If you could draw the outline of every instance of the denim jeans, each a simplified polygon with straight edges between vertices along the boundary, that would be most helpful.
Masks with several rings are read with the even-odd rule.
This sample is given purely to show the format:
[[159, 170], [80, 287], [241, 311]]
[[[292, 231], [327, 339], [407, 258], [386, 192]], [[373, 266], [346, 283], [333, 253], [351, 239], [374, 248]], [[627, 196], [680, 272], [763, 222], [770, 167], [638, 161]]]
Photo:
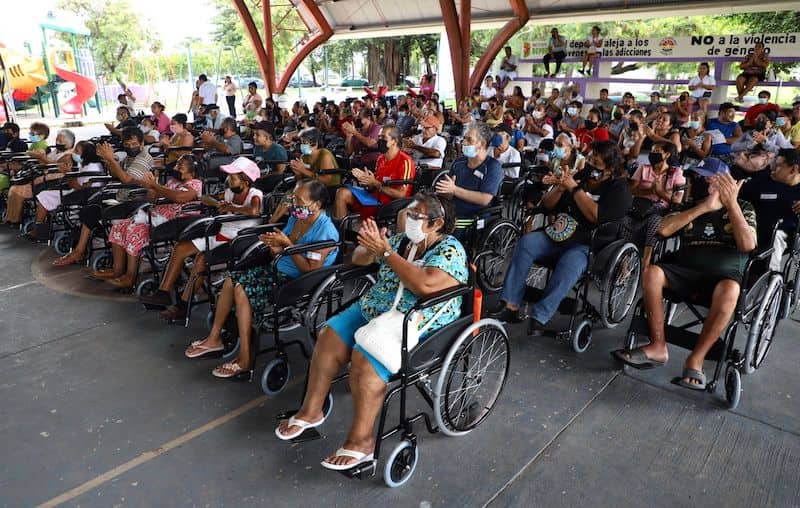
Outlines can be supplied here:
[[554, 242], [548, 238], [544, 232], [538, 231], [524, 235], [516, 245], [500, 299], [515, 306], [521, 306], [526, 287], [526, 280], [531, 267], [535, 263], [553, 259], [555, 262], [554, 269], [545, 288], [543, 298], [532, 305], [530, 311], [530, 316], [543, 324], [548, 322], [556, 312], [560, 303], [577, 282], [588, 266], [589, 245], [570, 243], [562, 244]]

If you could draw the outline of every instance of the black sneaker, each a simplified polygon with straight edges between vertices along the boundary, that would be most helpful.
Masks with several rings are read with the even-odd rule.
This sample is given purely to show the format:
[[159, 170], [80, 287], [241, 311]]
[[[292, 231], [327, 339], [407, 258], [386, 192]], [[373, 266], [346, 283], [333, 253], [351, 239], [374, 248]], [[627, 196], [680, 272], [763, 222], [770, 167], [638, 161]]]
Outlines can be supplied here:
[[490, 313], [491, 317], [500, 321], [508, 323], [517, 323], [521, 322], [519, 315], [519, 310], [515, 311], [510, 309], [501, 301]]
[[543, 335], [546, 330], [545, 325], [540, 322], [534, 318], [531, 317], [528, 324], [527, 335], [532, 336], [538, 336]]

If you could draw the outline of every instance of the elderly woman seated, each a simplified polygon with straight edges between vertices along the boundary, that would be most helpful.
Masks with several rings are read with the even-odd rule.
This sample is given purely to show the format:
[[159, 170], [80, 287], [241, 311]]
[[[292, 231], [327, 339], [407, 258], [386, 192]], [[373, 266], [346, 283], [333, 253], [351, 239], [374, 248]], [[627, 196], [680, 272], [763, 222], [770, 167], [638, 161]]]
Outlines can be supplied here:
[[[350, 384], [354, 406], [353, 422], [342, 447], [324, 460], [321, 464], [328, 469], [345, 470], [371, 459], [375, 443], [373, 427], [384, 397], [391, 372], [355, 342], [356, 330], [391, 309], [400, 284], [405, 288], [397, 306], [399, 312], [407, 312], [419, 299], [466, 282], [468, 278], [465, 250], [451, 234], [455, 220], [454, 210], [449, 200], [426, 194], [418, 194], [408, 207], [404, 233], [387, 239], [372, 219], [367, 219], [359, 232], [359, 245], [353, 255], [353, 263], [363, 266], [378, 261], [380, 267], [375, 285], [356, 302], [328, 321], [321, 332], [313, 354], [304, 401], [298, 413], [290, 419], [282, 421], [275, 432], [278, 438], [290, 441], [308, 428], [323, 424], [323, 405], [334, 377], [350, 362]], [[423, 311], [422, 319], [417, 325], [425, 325], [438, 313], [433, 325], [429, 327], [428, 334], [457, 319], [460, 314], [460, 297]]]
[[177, 162], [175, 168], [179, 175], [179, 179], [171, 178], [164, 186], [160, 185], [151, 173], [145, 174], [139, 183], [148, 190], [148, 197], [152, 202], [160, 198], [164, 198], [172, 202], [153, 206], [149, 220], [146, 212], [139, 212], [133, 217], [120, 221], [112, 226], [109, 235], [109, 241], [112, 245], [113, 268], [93, 272], [94, 277], [106, 281], [113, 286], [120, 288], [132, 288], [136, 278], [141, 251], [150, 243], [150, 225], [157, 226], [177, 217], [184, 204], [198, 199], [202, 193], [202, 182], [196, 178], [196, 166], [191, 156], [185, 154]]
[[[225, 279], [218, 299], [211, 331], [205, 339], [192, 342], [184, 354], [189, 358], [198, 358], [223, 350], [221, 331], [234, 305], [240, 335], [240, 347], [237, 359], [219, 366], [213, 370], [213, 375], [222, 378], [231, 378], [250, 371], [253, 364], [250, 332], [254, 314], [263, 313], [272, 303], [273, 286], [335, 262], [337, 249], [333, 247], [296, 254], [279, 260], [277, 266], [277, 274], [273, 274], [270, 263], [241, 271], [231, 272]], [[262, 234], [260, 240], [268, 246], [273, 254], [278, 254], [288, 247], [331, 240], [339, 242], [339, 233], [324, 208], [327, 195], [326, 186], [317, 180], [301, 180], [296, 186], [291, 200], [290, 217], [284, 229]]]
[[[62, 203], [66, 205], [75, 205], [83, 203], [91, 193], [97, 192], [91, 188], [103, 185], [99, 182], [89, 183], [91, 176], [80, 177], [67, 179], [66, 184], [69, 188], [65, 190], [43, 190], [36, 195], [37, 202], [36, 219], [37, 224], [43, 223], [49, 213], [59, 207]], [[95, 176], [106, 172], [101, 159], [97, 154], [95, 144], [88, 141], [82, 141], [77, 143], [71, 157], [71, 161], [77, 165], [77, 172], [90, 174]]]
[[[42, 183], [46, 180], [51, 180], [61, 178], [62, 174], [71, 170], [73, 162], [71, 156], [75, 141], [75, 134], [66, 128], [57, 133], [55, 149], [46, 154], [47, 143], [45, 138], [31, 145], [30, 156], [43, 164], [59, 164], [59, 172], [38, 177], [31, 183], [20, 185], [13, 185], [9, 188], [6, 218], [5, 222], [14, 224], [19, 223], [22, 219], [24, 204], [25, 200], [33, 198], [33, 187]], [[39, 124], [42, 130], [48, 128], [43, 124]], [[43, 135], [32, 135], [31, 137], [37, 139]], [[38, 143], [44, 143], [44, 148], [39, 147]]]

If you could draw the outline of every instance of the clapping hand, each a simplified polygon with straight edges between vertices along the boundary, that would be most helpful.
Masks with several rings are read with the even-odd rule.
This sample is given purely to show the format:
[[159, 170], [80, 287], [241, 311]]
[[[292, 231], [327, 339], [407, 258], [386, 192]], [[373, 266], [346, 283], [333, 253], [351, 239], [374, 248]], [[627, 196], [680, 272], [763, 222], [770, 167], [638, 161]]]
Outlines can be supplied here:
[[379, 183], [372, 172], [366, 169], [354, 168], [351, 172], [361, 186], [372, 187], [379, 185]]
[[259, 236], [260, 241], [269, 247], [273, 253], [277, 253], [290, 246], [291, 242], [282, 230], [275, 230], [270, 232], [267, 232]]
[[112, 146], [109, 143], [105, 142], [98, 145], [96, 149], [96, 153], [102, 158], [107, 161], [114, 159], [114, 151]]
[[731, 173], [721, 173], [713, 177], [713, 183], [718, 190], [719, 200], [726, 209], [729, 209], [737, 204], [738, 193], [743, 183], [743, 181], [736, 182], [730, 174]]
[[358, 245], [366, 249], [371, 254], [376, 257], [382, 255], [384, 252], [392, 250], [387, 237], [385, 228], [379, 228], [373, 218], [367, 218], [363, 223], [358, 233]]
[[437, 183], [435, 189], [437, 194], [450, 195], [452, 196], [455, 192], [457, 187], [455, 177], [454, 177], [447, 174], [442, 176]]

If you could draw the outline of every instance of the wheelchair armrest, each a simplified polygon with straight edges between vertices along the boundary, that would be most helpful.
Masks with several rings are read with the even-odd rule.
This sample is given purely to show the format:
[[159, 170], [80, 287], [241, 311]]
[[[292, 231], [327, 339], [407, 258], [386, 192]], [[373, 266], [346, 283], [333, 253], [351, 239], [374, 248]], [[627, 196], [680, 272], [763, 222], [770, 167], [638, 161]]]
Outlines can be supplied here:
[[213, 222], [216, 224], [230, 223], [248, 220], [263, 219], [264, 217], [263, 215], [255, 216], [244, 215], [238, 214], [225, 214], [214, 217]]
[[386, 186], [405, 185], [412, 185], [416, 184], [416, 181], [412, 179], [400, 179], [398, 180], [388, 180], [382, 183]]
[[507, 162], [509, 163], [505, 163], [501, 164], [501, 168], [505, 169], [506, 168], [519, 168], [523, 167], [523, 163], [521, 162]]
[[413, 312], [432, 307], [439, 304], [444, 303], [454, 298], [465, 295], [472, 291], [472, 286], [461, 284], [460, 285], [442, 290], [435, 293], [424, 298], [419, 299], [411, 309], [406, 314], [407, 317]]
[[325, 241], [315, 242], [293, 246], [286, 248], [282, 251], [274, 256], [272, 261], [271, 268], [272, 273], [277, 275], [277, 267], [278, 263], [282, 258], [317, 250], [320, 250], [339, 247], [341, 243], [331, 240], [327, 240]]
[[88, 179], [85, 184], [90, 186], [95, 183], [110, 182], [113, 180], [113, 177], [108, 175], [104, 175], [104, 176], [93, 177]]
[[264, 233], [270, 231], [281, 228], [285, 225], [281, 223], [272, 223], [251, 227], [245, 228], [239, 231], [236, 238], [244, 237], [248, 237], [259, 236]]
[[97, 171], [85, 172], [71, 171], [73, 172], [68, 172], [63, 175], [63, 178], [68, 178], [89, 177], [103, 177], [107, 175], [103, 172]]
[[349, 173], [349, 171], [344, 169], [329, 169], [325, 170], [321, 170], [316, 174], [321, 175], [345, 175]]

